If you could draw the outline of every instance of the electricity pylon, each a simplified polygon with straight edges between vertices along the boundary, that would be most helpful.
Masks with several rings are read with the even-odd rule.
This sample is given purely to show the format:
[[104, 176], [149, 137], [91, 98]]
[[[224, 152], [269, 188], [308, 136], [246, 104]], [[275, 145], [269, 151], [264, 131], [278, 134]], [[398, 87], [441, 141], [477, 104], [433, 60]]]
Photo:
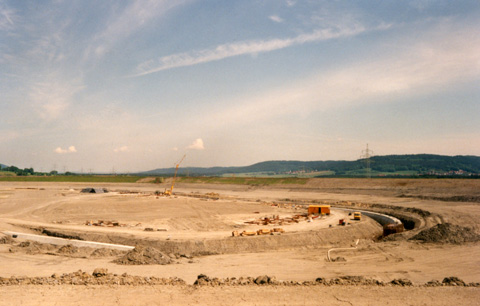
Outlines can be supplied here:
[[365, 150], [362, 150], [362, 155], [359, 157], [365, 160], [366, 166], [366, 176], [367, 178], [371, 178], [371, 173], [370, 162], [371, 164], [370, 158], [373, 154], [373, 151], [368, 149], [368, 142]]

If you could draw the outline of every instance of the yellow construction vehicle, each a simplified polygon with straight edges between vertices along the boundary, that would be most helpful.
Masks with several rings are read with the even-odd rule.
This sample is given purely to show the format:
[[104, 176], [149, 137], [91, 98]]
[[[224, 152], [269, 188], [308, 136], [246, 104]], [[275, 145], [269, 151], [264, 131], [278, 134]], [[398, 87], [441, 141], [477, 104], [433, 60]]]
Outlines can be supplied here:
[[165, 190], [163, 195], [170, 196], [173, 194], [173, 190], [177, 174], [179, 166], [180, 166], [181, 162], [185, 159], [186, 155], [186, 153], [182, 158], [176, 165], [174, 176], [172, 182], [172, 184], [170, 190]]
[[361, 212], [354, 212], [353, 214], [354, 220], [361, 220]]

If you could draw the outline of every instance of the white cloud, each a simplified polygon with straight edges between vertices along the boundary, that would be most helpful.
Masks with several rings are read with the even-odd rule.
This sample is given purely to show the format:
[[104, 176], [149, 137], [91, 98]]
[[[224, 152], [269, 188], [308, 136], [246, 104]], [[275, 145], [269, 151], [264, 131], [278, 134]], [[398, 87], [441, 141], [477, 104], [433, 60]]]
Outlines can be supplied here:
[[282, 18], [276, 15], [271, 15], [273, 16], [269, 16], [269, 19], [275, 22], [280, 23], [284, 21]]
[[122, 152], [127, 152], [129, 148], [127, 147], [129, 146], [122, 146], [118, 148], [115, 148], [114, 151], [115, 153]]
[[197, 138], [192, 144], [187, 147], [187, 149], [198, 150], [204, 150], [204, 144], [202, 139], [201, 138]]
[[76, 153], [77, 151], [75, 147], [76, 146], [69, 146], [68, 149], [62, 149], [61, 147], [57, 147], [54, 151], [55, 153], [62, 154], [72, 153]]
[[189, 66], [220, 60], [231, 57], [249, 54], [255, 54], [267, 52], [316, 41], [320, 41], [325, 40], [356, 35], [366, 31], [362, 26], [357, 26], [352, 28], [345, 28], [337, 30], [329, 29], [323, 29], [291, 38], [282, 39], [260, 40], [247, 41], [220, 45], [213, 49], [206, 49], [194, 52], [179, 53], [161, 57], [157, 62], [156, 66], [152, 65], [156, 62], [149, 60], [137, 66], [138, 73], [132, 76], [137, 77], [142, 76], [161, 71], [174, 68]]

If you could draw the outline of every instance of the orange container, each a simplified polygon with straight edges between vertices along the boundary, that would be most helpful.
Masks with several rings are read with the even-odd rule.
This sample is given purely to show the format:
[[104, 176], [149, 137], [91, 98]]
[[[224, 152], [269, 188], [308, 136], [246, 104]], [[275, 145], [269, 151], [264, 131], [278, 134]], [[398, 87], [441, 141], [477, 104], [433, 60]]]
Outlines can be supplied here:
[[324, 214], [329, 215], [330, 213], [330, 205], [310, 205], [308, 208], [308, 214]]

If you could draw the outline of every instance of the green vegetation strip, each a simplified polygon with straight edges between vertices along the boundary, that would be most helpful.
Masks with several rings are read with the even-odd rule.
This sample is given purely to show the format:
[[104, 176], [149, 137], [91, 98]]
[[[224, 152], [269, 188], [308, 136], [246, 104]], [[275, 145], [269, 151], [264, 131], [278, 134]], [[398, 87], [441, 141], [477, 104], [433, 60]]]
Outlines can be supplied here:
[[112, 183], [133, 183], [137, 181], [143, 177], [133, 176], [113, 176], [89, 175], [81, 176], [83, 175], [73, 176], [67, 176], [60, 175], [56, 176], [8, 176], [0, 177], [0, 181], [18, 181], [41, 182], [89, 182]]
[[288, 184], [305, 184], [309, 180], [306, 178], [265, 178], [243, 177], [187, 177], [189, 178], [183, 177], [185, 178], [179, 178], [178, 180], [183, 183], [201, 183], [224, 184], [249, 185], [265, 185]]

